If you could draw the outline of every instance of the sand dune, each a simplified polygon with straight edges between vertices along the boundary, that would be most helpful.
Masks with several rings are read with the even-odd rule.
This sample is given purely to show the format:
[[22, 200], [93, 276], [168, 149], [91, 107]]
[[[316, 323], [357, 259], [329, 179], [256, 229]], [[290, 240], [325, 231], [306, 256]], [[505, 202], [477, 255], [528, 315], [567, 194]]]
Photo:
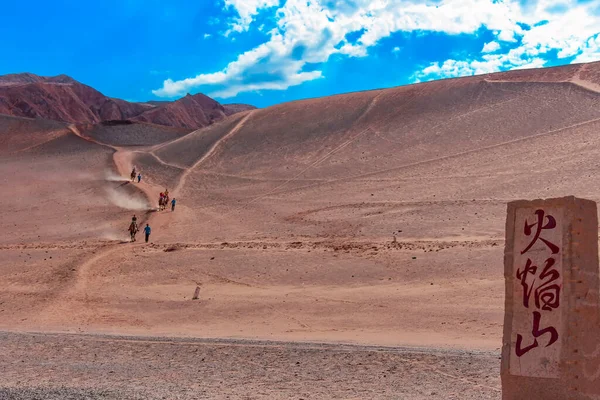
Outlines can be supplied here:
[[[0, 330], [47, 331], [345, 343], [485, 350], [494, 354], [500, 347], [504, 297], [502, 256], [506, 202], [513, 199], [575, 195], [600, 201], [596, 177], [599, 172], [600, 130], [600, 62], [541, 70], [517, 71], [299, 101], [236, 114], [206, 128], [182, 136], [133, 130], [130, 142], [125, 125], [115, 142], [108, 133], [80, 131], [64, 126], [10, 120], [13, 127], [2, 132], [0, 167], [4, 191], [15, 192], [17, 201], [5, 197], [1, 206], [11, 210], [2, 221], [0, 276], [8, 289], [0, 293]], [[132, 212], [152, 225], [151, 244], [122, 242]], [[155, 212], [157, 196], [166, 186], [179, 201], [175, 211]], [[140, 184], [127, 182], [127, 175], [134, 164], [145, 176]], [[448, 391], [422, 398], [448, 398]], [[190, 299], [200, 286], [200, 300]]]

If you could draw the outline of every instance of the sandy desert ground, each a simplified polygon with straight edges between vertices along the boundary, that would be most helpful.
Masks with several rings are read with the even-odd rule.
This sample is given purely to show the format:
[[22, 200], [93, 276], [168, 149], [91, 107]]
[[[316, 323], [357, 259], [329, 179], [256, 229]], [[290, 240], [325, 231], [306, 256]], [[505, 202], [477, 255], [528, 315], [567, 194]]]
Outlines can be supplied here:
[[[0, 390], [0, 398], [26, 399], [37, 398], [102, 399], [295, 399], [325, 398], [330, 399], [429, 399], [434, 398], [457, 399], [499, 399], [498, 356], [492, 353], [438, 349], [390, 348], [375, 346], [358, 346], [257, 341], [114, 337], [80, 335], [20, 334], [4, 333], [0, 338], [6, 345], [0, 360], [3, 386]], [[40, 354], [34, 359], [26, 354]]]
[[[2, 117], [0, 160], [2, 191], [16, 193], [16, 200], [3, 196], [0, 204], [8, 212], [0, 222], [0, 278], [4, 284], [0, 297], [0, 337], [0, 398], [64, 398], [344, 398], [397, 399], [500, 398], [499, 369], [504, 293], [502, 254], [506, 203], [514, 199], [572, 195], [600, 201], [597, 176], [600, 169], [600, 63], [543, 70], [523, 71], [434, 82], [398, 88], [301, 101], [236, 114], [210, 127], [164, 142], [164, 135], [149, 130], [141, 146], [105, 131], [101, 135], [66, 124]], [[152, 227], [151, 243], [128, 243], [126, 228], [133, 212]], [[179, 200], [175, 211], [155, 211], [158, 193], [166, 187]], [[143, 174], [142, 183], [129, 183], [126, 177], [134, 164]], [[197, 286], [201, 298], [191, 300]]]

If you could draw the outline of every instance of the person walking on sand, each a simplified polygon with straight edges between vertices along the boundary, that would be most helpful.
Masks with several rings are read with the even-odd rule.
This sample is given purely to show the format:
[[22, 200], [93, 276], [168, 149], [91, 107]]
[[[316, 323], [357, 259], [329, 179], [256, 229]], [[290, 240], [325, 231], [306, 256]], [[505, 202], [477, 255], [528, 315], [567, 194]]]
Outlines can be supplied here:
[[148, 223], [144, 229], [145, 235], [145, 242], [148, 243], [151, 232], [151, 229]]
[[175, 210], [176, 200], [174, 197], [171, 202], [171, 208], [172, 212]]
[[140, 172], [137, 177], [138, 183], [140, 183], [142, 177]]

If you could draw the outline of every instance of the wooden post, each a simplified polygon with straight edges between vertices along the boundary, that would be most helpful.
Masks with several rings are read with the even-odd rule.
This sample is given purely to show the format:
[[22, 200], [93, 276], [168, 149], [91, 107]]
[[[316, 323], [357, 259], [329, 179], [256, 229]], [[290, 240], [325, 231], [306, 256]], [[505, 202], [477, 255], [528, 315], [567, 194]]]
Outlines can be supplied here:
[[505, 267], [506, 298], [501, 372], [503, 400], [558, 399], [580, 400], [600, 399], [600, 325], [598, 239], [598, 223], [596, 202], [570, 197], [556, 199], [509, 202], [506, 226]]
[[194, 293], [192, 300], [196, 300], [199, 299], [200, 288], [201, 287], [197, 286]]

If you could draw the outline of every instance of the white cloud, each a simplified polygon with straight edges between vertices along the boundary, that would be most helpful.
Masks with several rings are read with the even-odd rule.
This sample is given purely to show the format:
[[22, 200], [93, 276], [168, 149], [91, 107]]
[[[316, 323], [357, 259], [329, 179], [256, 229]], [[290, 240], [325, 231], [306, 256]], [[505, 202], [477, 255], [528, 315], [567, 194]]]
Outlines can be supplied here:
[[[240, 55], [221, 70], [178, 81], [166, 80], [161, 88], [153, 92], [157, 95], [172, 97], [200, 87], [214, 90], [212, 96], [230, 97], [245, 91], [279, 90], [323, 77], [317, 66], [336, 54], [352, 57], [365, 57], [370, 47], [395, 32], [429, 31], [450, 34], [474, 34], [482, 27], [494, 32], [497, 39], [485, 45], [481, 56], [463, 60], [440, 60], [414, 75], [417, 80], [477, 73], [484, 73], [513, 68], [543, 64], [543, 56], [551, 51], [558, 51], [558, 57], [594, 58], [598, 51], [597, 42], [589, 40], [600, 31], [600, 17], [591, 12], [591, 2], [577, 6], [575, 0], [532, 0], [525, 2], [518, 0], [424, 0], [285, 0], [224, 0], [226, 5], [235, 9], [239, 17], [230, 22], [230, 32], [243, 32], [249, 29], [254, 18], [264, 9], [272, 7], [277, 26], [268, 33], [269, 40]], [[500, 54], [499, 40], [504, 42], [511, 48]], [[357, 32], [358, 38], [349, 42], [345, 36]], [[556, 5], [565, 4], [564, 11], [557, 12]], [[546, 19], [546, 24], [533, 26]]]
[[579, 63], [596, 61], [600, 61], [600, 34], [588, 39], [588, 40], [583, 47], [581, 52], [573, 61], [573, 63]]
[[206, 39], [210, 38], [212, 35], [207, 33], [203, 35], [203, 38]]
[[522, 48], [515, 48], [504, 54], [484, 54], [480, 60], [447, 60], [442, 63], [434, 63], [413, 75], [413, 80], [416, 82], [427, 81], [442, 78], [446, 78], [486, 74], [511, 69], [516, 69], [539, 68], [545, 66], [546, 60], [535, 55], [530, 55]]
[[415, 74], [414, 78], [415, 82], [431, 80], [441, 78], [447, 78], [485, 74], [500, 71], [503, 64], [503, 61], [501, 57], [489, 57], [488, 59], [481, 61], [463, 61], [450, 59], [440, 64], [437, 62], [432, 64], [421, 71]]
[[401, 48], [400, 50], [400, 47], [397, 46], [392, 49], [392, 53], [396, 53], [400, 52]]
[[266, 8], [278, 6], [279, 4], [279, 0], [224, 0], [226, 7], [231, 7], [236, 10], [239, 16], [231, 23], [231, 27], [227, 34], [234, 32], [242, 32], [247, 31], [255, 16], [258, 15], [261, 10]]
[[498, 40], [506, 42], [516, 42], [517, 40], [515, 37], [515, 32], [510, 30], [502, 30], [497, 36]]
[[[449, 59], [442, 63], [434, 63], [418, 72], [412, 77], [417, 81], [483, 73], [486, 69], [492, 72], [511, 69], [538, 68], [546, 64], [545, 58], [552, 52], [556, 52], [558, 58], [563, 59], [576, 56], [574, 62], [594, 61], [600, 59], [600, 51], [598, 47], [598, 32], [600, 32], [600, 16], [593, 12], [591, 3], [578, 3], [574, 0], [538, 0], [528, 1], [526, 7], [518, 7], [515, 1], [512, 5], [513, 15], [511, 19], [519, 29], [507, 29], [495, 32], [497, 40], [506, 41], [517, 36], [520, 43], [515, 43], [512, 49], [500, 54], [486, 54], [480, 57], [461, 61], [462, 69], [452, 68], [458, 61]], [[484, 45], [483, 53], [497, 52], [495, 41]], [[524, 29], [515, 22], [530, 25], [530, 29]], [[513, 36], [505, 32], [514, 32]]]
[[486, 43], [483, 48], [482, 52], [485, 53], [491, 53], [495, 52], [500, 49], [500, 45], [498, 42], [492, 41], [493, 42]]
[[533, 58], [527, 62], [518, 66], [511, 68], [514, 70], [524, 69], [528, 69], [541, 68], [545, 66], [546, 62], [546, 61], [540, 58]]

